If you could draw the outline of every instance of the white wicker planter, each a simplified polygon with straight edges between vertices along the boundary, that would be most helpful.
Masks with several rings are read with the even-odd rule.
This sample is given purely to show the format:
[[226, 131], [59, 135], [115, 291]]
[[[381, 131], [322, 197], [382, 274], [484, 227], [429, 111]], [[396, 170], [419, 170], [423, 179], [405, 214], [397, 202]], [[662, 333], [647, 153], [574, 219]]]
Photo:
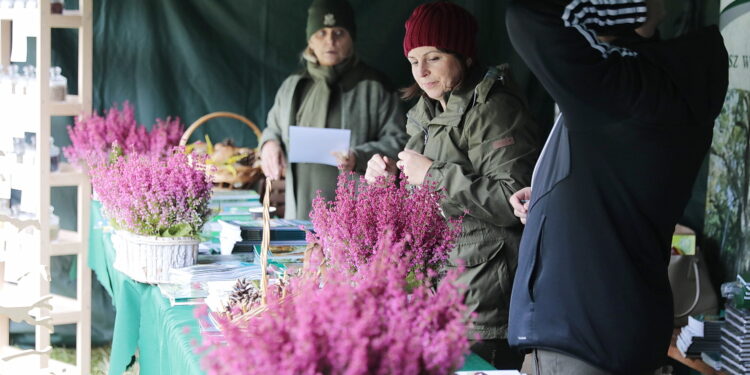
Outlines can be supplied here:
[[116, 254], [114, 264], [115, 268], [137, 281], [152, 284], [167, 281], [169, 271], [174, 268], [185, 267], [196, 264], [199, 240], [189, 237], [168, 237], [170, 238], [137, 235], [127, 231], [117, 230], [111, 237]]

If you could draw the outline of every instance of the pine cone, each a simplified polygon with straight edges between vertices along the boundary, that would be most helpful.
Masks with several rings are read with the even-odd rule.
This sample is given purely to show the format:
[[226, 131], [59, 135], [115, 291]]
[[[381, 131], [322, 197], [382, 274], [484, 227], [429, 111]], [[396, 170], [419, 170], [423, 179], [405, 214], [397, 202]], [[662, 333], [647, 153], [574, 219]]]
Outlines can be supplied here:
[[227, 314], [231, 314], [233, 308], [238, 306], [243, 313], [249, 311], [254, 306], [260, 303], [260, 290], [250, 281], [246, 279], [238, 279], [235, 285], [234, 285], [232, 293], [230, 294], [227, 306], [225, 307], [225, 311]]

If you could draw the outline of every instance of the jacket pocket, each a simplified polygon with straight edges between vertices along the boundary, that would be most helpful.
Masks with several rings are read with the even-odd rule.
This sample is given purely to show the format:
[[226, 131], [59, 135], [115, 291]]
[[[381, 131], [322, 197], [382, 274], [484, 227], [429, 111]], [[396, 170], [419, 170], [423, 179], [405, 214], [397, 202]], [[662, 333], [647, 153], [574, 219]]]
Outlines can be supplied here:
[[[528, 265], [525, 267], [526, 277], [524, 281], [530, 302], [535, 302], [535, 295], [534, 291], [539, 274], [542, 266], [540, 256], [543, 238], [544, 226], [547, 217], [543, 215], [535, 231], [532, 231], [533, 235], [528, 237], [525, 237], [521, 244], [521, 250], [526, 251], [529, 258]], [[532, 241], [526, 245], [525, 240]], [[526, 230], [531, 229], [527, 227]]]
[[451, 257], [454, 262], [461, 259], [466, 267], [473, 267], [486, 262], [499, 253], [504, 246], [504, 240], [493, 235], [486, 229], [480, 226], [464, 231], [457, 242], [455, 252]]

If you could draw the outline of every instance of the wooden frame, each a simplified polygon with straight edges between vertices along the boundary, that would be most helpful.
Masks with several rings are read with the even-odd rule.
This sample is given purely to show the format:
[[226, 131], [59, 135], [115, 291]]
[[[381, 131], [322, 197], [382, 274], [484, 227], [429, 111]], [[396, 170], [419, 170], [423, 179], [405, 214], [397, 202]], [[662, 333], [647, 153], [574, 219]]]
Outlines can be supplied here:
[[[35, 220], [20, 221], [0, 214], [0, 221], [19, 229], [19, 236], [25, 235], [22, 246], [35, 250], [27, 252], [33, 266], [27, 281], [13, 285], [4, 281], [5, 267], [4, 260], [0, 258], [0, 314], [8, 314], [0, 317], [0, 373], [22, 373], [27, 370], [47, 369], [54, 373], [89, 375], [91, 371], [91, 288], [92, 276], [87, 260], [91, 195], [91, 185], [86, 173], [63, 164], [58, 172], [50, 172], [49, 143], [51, 132], [51, 117], [56, 116], [73, 116], [92, 112], [92, 86], [93, 0], [79, 0], [79, 11], [66, 11], [62, 14], [51, 14], [50, 0], [38, 0], [38, 9], [0, 9], [0, 63], [7, 67], [10, 62], [11, 26], [13, 22], [22, 23], [36, 39], [37, 75], [35, 93], [16, 99], [0, 112], [23, 120], [26, 130], [36, 132], [38, 158], [34, 170], [23, 183], [24, 190], [38, 194], [36, 205], [37, 216]], [[51, 65], [51, 32], [53, 28], [78, 29], [78, 95], [68, 95], [66, 102], [52, 102], [49, 98], [49, 69]], [[62, 231], [55, 241], [50, 240], [49, 208], [51, 187], [58, 186], [77, 186], [77, 232]], [[52, 256], [76, 255], [77, 271], [76, 299], [51, 294], [48, 274]], [[76, 323], [76, 366], [49, 360], [51, 328], [55, 325]], [[26, 319], [35, 325], [35, 349], [28, 351], [21, 351], [9, 347], [9, 315]], [[31, 227], [30, 232], [21, 234], [21, 226]]]

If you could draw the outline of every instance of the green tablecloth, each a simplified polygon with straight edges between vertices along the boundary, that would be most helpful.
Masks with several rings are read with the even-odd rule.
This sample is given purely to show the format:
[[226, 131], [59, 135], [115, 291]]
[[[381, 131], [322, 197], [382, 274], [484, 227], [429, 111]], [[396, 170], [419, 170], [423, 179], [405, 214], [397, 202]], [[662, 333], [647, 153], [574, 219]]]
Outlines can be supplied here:
[[[116, 309], [116, 314], [110, 360], [109, 375], [119, 375], [124, 372], [134, 353], [139, 349], [140, 375], [159, 374], [203, 374], [199, 366], [199, 358], [193, 353], [191, 342], [200, 339], [198, 323], [194, 318], [192, 306], [179, 306], [171, 307], [167, 299], [161, 295], [158, 287], [137, 282], [113, 268], [114, 249], [110, 240], [110, 233], [103, 231], [107, 224], [103, 220], [98, 202], [93, 202], [91, 210], [91, 224], [89, 249], [89, 266], [96, 274], [99, 281], [110, 294]], [[184, 333], [187, 326], [189, 333]]]
[[[106, 223], [101, 214], [99, 202], [94, 201], [91, 207], [91, 221], [89, 249], [89, 266], [96, 274], [99, 281], [111, 296], [116, 309], [116, 314], [110, 360], [109, 375], [119, 375], [123, 373], [137, 349], [139, 350], [140, 375], [163, 374], [197, 375], [204, 374], [199, 365], [200, 358], [193, 352], [193, 342], [200, 340], [199, 325], [193, 316], [193, 306], [179, 306], [171, 307], [167, 299], [161, 295], [158, 287], [137, 282], [113, 268], [114, 249], [110, 240], [110, 233], [104, 230]], [[473, 353], [467, 357], [463, 370], [480, 371], [494, 369], [491, 365]]]

